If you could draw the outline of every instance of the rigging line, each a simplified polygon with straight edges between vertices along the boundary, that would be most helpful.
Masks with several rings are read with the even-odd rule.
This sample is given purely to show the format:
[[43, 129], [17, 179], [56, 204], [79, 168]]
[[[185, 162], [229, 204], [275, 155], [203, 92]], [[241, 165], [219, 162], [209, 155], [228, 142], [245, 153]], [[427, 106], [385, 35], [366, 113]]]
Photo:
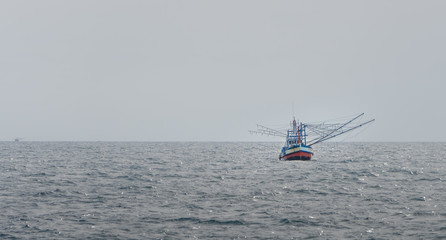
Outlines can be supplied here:
[[262, 130], [271, 132], [279, 134], [284, 135], [284, 133], [279, 131], [275, 129], [270, 128], [257, 124], [258, 130]]
[[308, 133], [314, 133], [320, 136], [320, 137], [324, 136], [325, 131], [324, 133], [324, 131], [319, 129], [308, 128], [306, 129], [310, 132]]
[[[373, 120], [370, 120], [364, 123], [358, 125], [347, 130], [343, 131], [339, 133], [328, 137], [323, 139], [322, 141], [324, 141], [328, 140], [335, 137], [348, 132], [365, 125], [371, 122], [375, 121], [375, 119], [371, 119]], [[311, 144], [312, 145], [308, 145], [310, 146], [315, 144], [321, 142], [321, 140], [320, 140], [316, 142]]]
[[347, 132], [340, 137], [338, 142], [347, 142], [348, 139], [351, 139], [358, 135], [358, 132], [362, 132], [364, 130], [361, 130], [355, 133], [357, 134], [354, 134], [354, 132]]
[[354, 117], [359, 115], [363, 115], [363, 113], [361, 114], [357, 114], [342, 116], [335, 118], [327, 119], [323, 121], [324, 123], [327, 122], [335, 122], [342, 121], [340, 122], [346, 121]]
[[317, 134], [321, 136], [322, 137], [326, 135], [334, 129], [335, 129], [342, 125], [341, 124], [337, 124], [333, 125], [325, 126], [323, 125], [311, 127], [308, 127], [308, 129]]
[[272, 136], [278, 136], [282, 137], [286, 136], [286, 134], [282, 132], [257, 124], [257, 130], [250, 130], [249, 132], [252, 134], [258, 134]]
[[270, 133], [265, 131], [256, 131], [250, 130], [249, 132], [252, 134], [264, 135], [268, 136], [283, 137], [287, 135], [282, 135]]
[[370, 120], [366, 122], [350, 128], [351, 129], [348, 129], [337, 134], [326, 139], [327, 140], [335, 137], [348, 132], [360, 127], [365, 125], [371, 122], [375, 121], [375, 119], [371, 119], [373, 120]]
[[[346, 123], [337, 128], [328, 134], [326, 136], [319, 139], [315, 142], [309, 145], [309, 146], [313, 145], [322, 141], [328, 140], [329, 139], [333, 137], [328, 137], [332, 134], [338, 130], [342, 128], [358, 118], [363, 115], [365, 114], [363, 113], [361, 113], [361, 114], [352, 119]], [[334, 136], [340, 135], [338, 134]]]
[[[369, 125], [365, 126], [367, 127], [361, 128], [363, 129], [357, 132], [355, 133], [357, 134], [351, 135], [350, 139], [355, 138], [359, 135], [363, 133], [365, 131], [371, 126]], [[346, 136], [346, 140], [347, 138], [349, 136]]]

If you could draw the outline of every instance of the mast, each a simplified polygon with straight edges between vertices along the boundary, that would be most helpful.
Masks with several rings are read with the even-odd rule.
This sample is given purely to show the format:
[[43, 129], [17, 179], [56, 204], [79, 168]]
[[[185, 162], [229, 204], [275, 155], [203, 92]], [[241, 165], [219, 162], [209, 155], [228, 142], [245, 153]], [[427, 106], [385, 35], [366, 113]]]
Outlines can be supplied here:
[[294, 116], [293, 119], [293, 132], [296, 133], [297, 131], [297, 126], [296, 121]]
[[299, 124], [298, 127], [298, 144], [301, 145], [301, 129]]

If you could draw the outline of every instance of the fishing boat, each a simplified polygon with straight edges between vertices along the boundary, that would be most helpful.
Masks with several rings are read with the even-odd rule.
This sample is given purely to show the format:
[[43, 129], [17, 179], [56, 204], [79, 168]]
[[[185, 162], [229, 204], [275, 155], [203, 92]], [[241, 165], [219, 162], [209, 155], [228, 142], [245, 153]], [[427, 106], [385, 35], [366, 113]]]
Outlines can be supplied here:
[[289, 129], [285, 132], [260, 125], [257, 125], [257, 130], [249, 132], [256, 134], [260, 134], [264, 135], [286, 137], [285, 143], [281, 150], [279, 157], [280, 160], [302, 160], [307, 161], [312, 159], [313, 153], [312, 145], [323, 142], [346, 133], [370, 123], [376, 119], [374, 119], [363, 121], [358, 121], [365, 113], [361, 113], [348, 121], [340, 123], [327, 123], [327, 122], [307, 124], [301, 122], [297, 122], [294, 116], [291, 126], [291, 129]]
[[281, 151], [279, 159], [290, 160], [310, 160], [313, 154], [312, 147], [306, 145], [306, 126], [301, 123], [298, 126], [294, 117], [292, 124], [292, 129], [287, 131], [286, 141], [284, 146]]

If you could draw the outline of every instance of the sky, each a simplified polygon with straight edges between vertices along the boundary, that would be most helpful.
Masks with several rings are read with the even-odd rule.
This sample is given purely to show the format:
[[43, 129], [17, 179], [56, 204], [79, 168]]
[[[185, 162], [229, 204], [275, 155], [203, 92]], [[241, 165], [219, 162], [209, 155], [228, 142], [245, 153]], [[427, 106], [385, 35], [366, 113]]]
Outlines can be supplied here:
[[205, 0], [173, 1], [104, 0], [48, 1], [0, 0], [0, 140], [8, 141], [19, 138], [30, 141], [279, 141], [283, 139], [252, 135], [248, 131], [256, 128], [256, 124], [272, 126], [289, 124], [294, 114], [302, 122], [315, 122], [364, 112], [366, 117], [377, 119], [358, 135], [352, 137], [351, 141], [446, 141], [446, 26], [446, 0], [384, 0], [364, 1], [352, 0], [288, 1], [240, 0], [211, 1]]

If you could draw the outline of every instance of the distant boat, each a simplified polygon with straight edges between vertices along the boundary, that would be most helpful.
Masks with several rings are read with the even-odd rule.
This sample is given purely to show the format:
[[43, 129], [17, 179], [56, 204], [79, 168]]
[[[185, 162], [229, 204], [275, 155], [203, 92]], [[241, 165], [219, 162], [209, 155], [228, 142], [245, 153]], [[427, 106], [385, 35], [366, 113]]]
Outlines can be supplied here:
[[20, 138], [16, 138], [15, 137], [14, 142], [18, 142], [22, 139]]
[[280, 153], [279, 158], [281, 160], [310, 160], [314, 154], [313, 152], [312, 145], [323, 142], [363, 126], [374, 121], [374, 119], [354, 124], [353, 122], [365, 114], [361, 113], [345, 123], [325, 123], [310, 124], [298, 123], [294, 118], [291, 124], [292, 128], [287, 130], [286, 133], [260, 125], [257, 125], [257, 130], [249, 132], [256, 134], [275, 136], [286, 137], [286, 141]]

